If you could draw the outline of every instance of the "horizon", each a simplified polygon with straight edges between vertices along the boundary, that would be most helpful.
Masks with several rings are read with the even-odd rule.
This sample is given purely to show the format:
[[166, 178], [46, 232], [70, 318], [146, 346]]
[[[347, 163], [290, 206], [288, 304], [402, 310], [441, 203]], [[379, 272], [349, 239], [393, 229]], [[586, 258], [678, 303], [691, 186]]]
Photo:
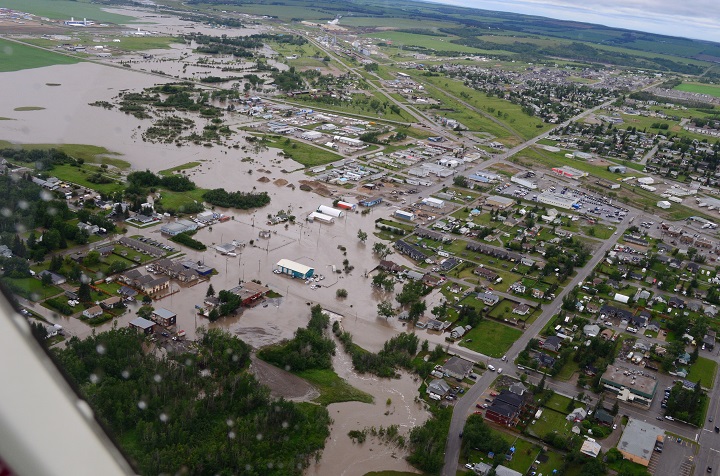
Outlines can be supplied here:
[[571, 0], [424, 0], [431, 3], [442, 4], [476, 9], [515, 13], [561, 20], [594, 24], [610, 27], [682, 38], [720, 43], [720, 11], [712, 0], [691, 0], [681, 3], [670, 0], [632, 0], [628, 1], [612, 0], [586, 0], [581, 7]]

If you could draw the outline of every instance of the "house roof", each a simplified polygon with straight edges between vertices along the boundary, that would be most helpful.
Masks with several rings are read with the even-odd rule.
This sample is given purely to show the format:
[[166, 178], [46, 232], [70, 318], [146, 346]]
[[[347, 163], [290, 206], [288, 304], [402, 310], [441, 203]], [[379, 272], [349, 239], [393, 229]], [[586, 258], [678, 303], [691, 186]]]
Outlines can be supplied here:
[[138, 317], [130, 321], [130, 325], [135, 326], [133, 327], [138, 327], [144, 330], [154, 326], [156, 324], [155, 323], [146, 319], [141, 317]]
[[153, 311], [153, 315], [154, 314], [161, 318], [165, 319], [169, 319], [177, 316], [176, 315], [175, 313], [164, 308], [158, 308]]
[[[428, 385], [427, 390], [436, 393], [440, 393], [445, 394], [450, 390], [450, 386], [442, 379], [433, 379]], [[439, 392], [435, 392], [435, 390], [439, 390]]]
[[664, 431], [657, 427], [649, 423], [632, 418], [631, 417], [628, 423], [617, 446], [619, 450], [642, 459], [649, 461], [652, 456], [654, 447], [658, 436], [662, 435]]
[[507, 390], [503, 390], [494, 400], [510, 405], [516, 408], [520, 408], [523, 404], [524, 400], [521, 396]]
[[473, 367], [473, 363], [464, 359], [460, 358], [456, 356], [452, 356], [443, 366], [443, 369], [451, 371], [453, 373], [463, 375], [467, 374], [471, 371]]
[[517, 395], [521, 396], [527, 391], [527, 387], [523, 384], [521, 382], [517, 382], [515, 383], [509, 387], [509, 391]]

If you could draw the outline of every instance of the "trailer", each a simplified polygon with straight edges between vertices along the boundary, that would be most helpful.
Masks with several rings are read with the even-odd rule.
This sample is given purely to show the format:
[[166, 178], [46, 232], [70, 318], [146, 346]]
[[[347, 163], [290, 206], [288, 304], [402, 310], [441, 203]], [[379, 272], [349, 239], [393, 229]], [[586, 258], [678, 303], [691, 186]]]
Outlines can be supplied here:
[[321, 214], [327, 215], [335, 218], [339, 218], [344, 216], [344, 212], [341, 210], [336, 209], [325, 205], [320, 205], [317, 209], [316, 211]]

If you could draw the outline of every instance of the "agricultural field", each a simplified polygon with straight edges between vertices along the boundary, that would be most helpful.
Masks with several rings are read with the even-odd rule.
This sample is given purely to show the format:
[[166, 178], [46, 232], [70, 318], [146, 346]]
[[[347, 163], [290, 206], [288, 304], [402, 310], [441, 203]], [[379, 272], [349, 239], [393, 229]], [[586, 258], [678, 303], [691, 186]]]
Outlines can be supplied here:
[[75, 1], [65, 0], [55, 0], [51, 1], [43, 0], [3, 0], [2, 5], [4, 8], [8, 8], [34, 14], [43, 17], [47, 17], [52, 19], [69, 20], [71, 16], [78, 19], [86, 18], [97, 22], [123, 24], [127, 23], [131, 23], [134, 19], [128, 16], [108, 12], [103, 10], [100, 5], [89, 0], [79, 0]]
[[11, 41], [0, 39], [0, 72], [9, 72], [43, 67], [55, 65], [70, 64], [74, 64], [82, 61], [78, 58], [72, 57]]
[[673, 88], [677, 90], [695, 93], [703, 94], [716, 97], [720, 97], [720, 86], [716, 85], [703, 84], [697, 83], [683, 83]]

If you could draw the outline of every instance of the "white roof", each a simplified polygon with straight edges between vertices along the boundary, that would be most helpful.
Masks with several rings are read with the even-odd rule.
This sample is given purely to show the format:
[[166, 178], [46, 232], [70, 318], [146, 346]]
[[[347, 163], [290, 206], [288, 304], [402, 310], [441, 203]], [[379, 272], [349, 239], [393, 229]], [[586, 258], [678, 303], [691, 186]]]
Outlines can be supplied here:
[[162, 318], [171, 318], [176, 316], [176, 314], [164, 308], [158, 308], [153, 311], [153, 315], [154, 314]]
[[286, 268], [295, 271], [304, 275], [315, 269], [311, 267], [300, 263], [299, 263], [286, 259], [281, 259], [276, 266]]

